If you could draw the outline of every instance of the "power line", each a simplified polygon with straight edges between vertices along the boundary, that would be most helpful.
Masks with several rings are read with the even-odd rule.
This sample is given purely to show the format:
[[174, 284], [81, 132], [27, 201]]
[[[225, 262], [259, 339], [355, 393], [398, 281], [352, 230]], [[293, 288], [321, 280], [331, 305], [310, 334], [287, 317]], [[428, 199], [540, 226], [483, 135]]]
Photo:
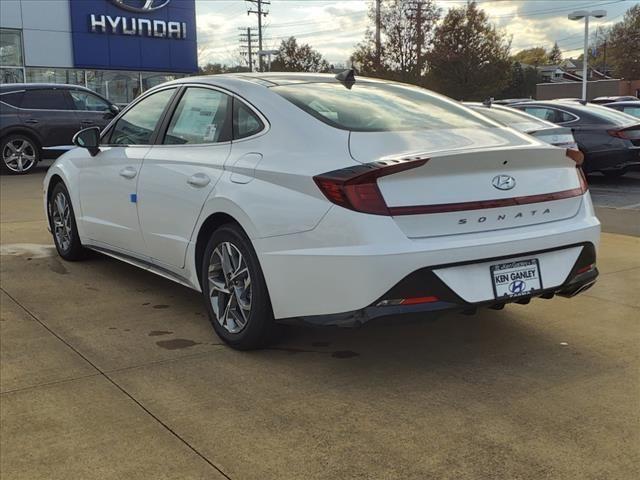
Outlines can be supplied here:
[[263, 66], [263, 28], [262, 23], [263, 17], [266, 17], [269, 13], [268, 11], [264, 11], [263, 8], [264, 5], [270, 5], [270, 1], [266, 0], [245, 0], [249, 2], [256, 5], [256, 10], [249, 9], [247, 12], [249, 14], [256, 14], [258, 18], [258, 34], [259, 50], [258, 54], [259, 66], [259, 70], [260, 72], [264, 71]]

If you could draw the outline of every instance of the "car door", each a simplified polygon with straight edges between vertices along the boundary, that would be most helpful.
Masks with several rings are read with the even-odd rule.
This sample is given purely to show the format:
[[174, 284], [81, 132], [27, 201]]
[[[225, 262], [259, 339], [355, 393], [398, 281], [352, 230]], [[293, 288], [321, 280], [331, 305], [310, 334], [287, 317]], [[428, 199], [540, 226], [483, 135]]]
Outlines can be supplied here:
[[106, 100], [97, 95], [87, 91], [78, 89], [71, 89], [69, 93], [79, 120], [81, 128], [86, 128], [96, 126], [102, 129], [106, 127], [110, 121], [114, 118], [116, 110], [113, 105]]
[[73, 106], [67, 89], [53, 88], [45, 89], [29, 89], [25, 91], [20, 106], [20, 117], [22, 122], [31, 128], [39, 132], [43, 147], [67, 146], [72, 144], [73, 135], [80, 129], [80, 123]]
[[160, 136], [145, 158], [138, 186], [138, 211], [144, 239], [150, 256], [159, 265], [180, 270], [184, 265], [186, 250], [203, 204], [221, 176], [231, 148], [231, 97], [218, 89], [201, 86], [189, 86], [184, 89], [172, 115], [167, 117]]
[[145, 245], [140, 229], [137, 210], [137, 190], [139, 174], [144, 159], [155, 139], [156, 131], [177, 89], [173, 87], [153, 92], [131, 106], [104, 135], [100, 153], [93, 157], [87, 156], [80, 168], [79, 179], [80, 198], [84, 230], [93, 243], [104, 248], [144, 257], [145, 253]]

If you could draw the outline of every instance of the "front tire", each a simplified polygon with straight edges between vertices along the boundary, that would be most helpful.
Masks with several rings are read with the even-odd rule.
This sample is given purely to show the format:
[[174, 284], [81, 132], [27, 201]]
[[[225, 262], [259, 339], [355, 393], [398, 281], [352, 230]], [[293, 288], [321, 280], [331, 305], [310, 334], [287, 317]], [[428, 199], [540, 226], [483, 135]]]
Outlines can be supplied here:
[[16, 175], [26, 174], [32, 171], [38, 163], [41, 157], [40, 150], [36, 142], [29, 137], [23, 135], [11, 134], [4, 138], [0, 142], [0, 167], [5, 173]]
[[201, 269], [201, 284], [206, 307], [212, 325], [217, 334], [226, 343], [237, 350], [248, 350], [263, 347], [273, 339], [277, 329], [275, 324], [269, 296], [263, 274], [256, 254], [249, 239], [240, 227], [234, 224], [227, 224], [214, 231], [204, 252]]
[[48, 204], [49, 218], [52, 233], [56, 249], [59, 255], [64, 259], [70, 261], [75, 261], [84, 259], [86, 252], [82, 245], [77, 229], [73, 207], [70, 200], [69, 194], [64, 184], [58, 182], [53, 189], [49, 198]]

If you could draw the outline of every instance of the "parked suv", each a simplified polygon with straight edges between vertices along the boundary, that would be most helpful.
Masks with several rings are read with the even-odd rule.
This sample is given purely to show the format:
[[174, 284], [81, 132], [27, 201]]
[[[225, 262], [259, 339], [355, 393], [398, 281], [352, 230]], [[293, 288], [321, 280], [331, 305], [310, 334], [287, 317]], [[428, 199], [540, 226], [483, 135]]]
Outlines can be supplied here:
[[118, 111], [118, 107], [90, 90], [79, 86], [54, 84], [10, 84], [0, 86], [0, 167], [3, 172], [14, 174], [25, 174], [32, 170], [43, 157], [55, 157], [72, 146], [72, 137], [80, 129], [95, 126], [101, 128], [105, 127]]

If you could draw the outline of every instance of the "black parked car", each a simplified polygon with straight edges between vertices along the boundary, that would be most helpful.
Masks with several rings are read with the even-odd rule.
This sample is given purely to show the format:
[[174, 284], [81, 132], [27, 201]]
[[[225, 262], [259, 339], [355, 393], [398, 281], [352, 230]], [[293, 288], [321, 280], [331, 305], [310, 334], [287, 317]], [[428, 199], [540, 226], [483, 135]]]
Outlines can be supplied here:
[[579, 148], [586, 157], [583, 166], [585, 173], [600, 172], [608, 176], [621, 176], [631, 168], [640, 166], [640, 120], [630, 115], [599, 105], [569, 101], [536, 101], [513, 105], [510, 107], [522, 110], [530, 114], [558, 125], [570, 127]]
[[603, 105], [604, 106], [614, 109], [635, 117], [640, 119], [640, 101], [625, 101], [621, 102], [608, 103]]
[[102, 128], [108, 124], [118, 111], [118, 107], [90, 90], [79, 86], [54, 84], [9, 84], [0, 86], [0, 167], [2, 171], [14, 174], [23, 174], [31, 171], [44, 156], [54, 158], [72, 145], [72, 138], [76, 132], [84, 128], [95, 126]]

